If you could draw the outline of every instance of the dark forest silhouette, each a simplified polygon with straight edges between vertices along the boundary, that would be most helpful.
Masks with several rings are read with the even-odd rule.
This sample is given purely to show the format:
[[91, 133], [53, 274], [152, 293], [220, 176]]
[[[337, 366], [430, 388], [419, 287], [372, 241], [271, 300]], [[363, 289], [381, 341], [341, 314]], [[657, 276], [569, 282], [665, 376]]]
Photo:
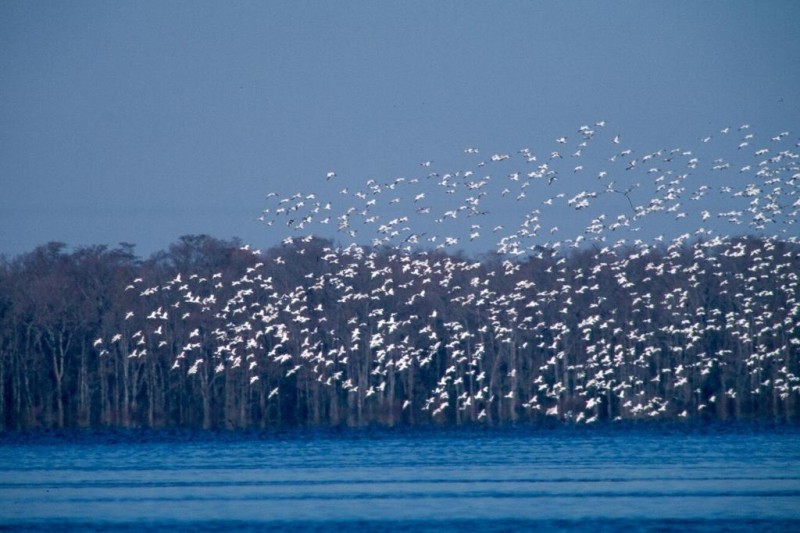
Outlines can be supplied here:
[[800, 245], [758, 237], [691, 242], [683, 238], [661, 246], [615, 246], [576, 249], [566, 255], [542, 248], [537, 255], [511, 261], [495, 254], [476, 259], [441, 251], [409, 252], [393, 248], [335, 247], [330, 241], [313, 238], [298, 239], [261, 253], [233, 241], [189, 235], [144, 261], [136, 256], [133, 245], [85, 247], [69, 252], [63, 243], [51, 243], [0, 264], [0, 428], [124, 427], [273, 428], [300, 426], [528, 423], [552, 419], [576, 423], [636, 419], [717, 419], [798, 421], [800, 375]]

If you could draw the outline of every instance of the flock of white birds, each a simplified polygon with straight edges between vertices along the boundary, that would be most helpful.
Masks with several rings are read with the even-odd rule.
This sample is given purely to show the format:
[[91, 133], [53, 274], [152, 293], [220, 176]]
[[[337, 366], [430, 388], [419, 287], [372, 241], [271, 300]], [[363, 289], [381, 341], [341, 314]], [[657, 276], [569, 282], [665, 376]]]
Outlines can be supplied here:
[[[296, 379], [343, 391], [359, 409], [397, 400], [399, 412], [457, 421], [513, 419], [526, 411], [586, 423], [603, 417], [613, 395], [616, 417], [694, 416], [740, 389], [740, 373], [722, 371], [733, 348], [745, 352], [750, 394], [774, 394], [778, 402], [799, 396], [800, 306], [797, 273], [797, 219], [800, 212], [800, 143], [787, 131], [760, 135], [747, 124], [719, 129], [686, 147], [670, 147], [641, 152], [601, 121], [554, 138], [551, 147], [489, 153], [471, 146], [464, 149], [465, 168], [440, 170], [434, 160], [420, 163], [418, 175], [358, 182], [332, 171], [321, 172], [318, 191], [269, 194], [260, 221], [287, 230], [283, 245], [264, 253], [254, 249], [252, 265], [235, 278], [182, 271], [168, 284], [150, 286], [138, 278], [127, 288], [142, 295], [125, 319], [143, 326], [95, 342], [98, 350], [120, 349], [131, 359], [162, 349], [174, 352], [173, 371], [204, 379], [230, 371], [246, 372], [248, 387], [263, 389], [267, 402], [280, 402], [285, 384]], [[414, 396], [414, 372], [435, 372], [435, 386]], [[720, 392], [700, 388], [704, 375], [721, 371]], [[279, 273], [302, 270], [302, 285], [288, 285]], [[714, 294], [697, 295], [699, 280], [713, 280]], [[714, 336], [730, 339], [717, 347], [703, 344]], [[671, 317], [668, 323], [647, 320], [654, 312]], [[478, 259], [458, 252], [465, 248], [486, 253]], [[568, 255], [587, 253], [584, 263], [571, 262]], [[738, 305], [723, 309], [714, 303], [727, 298]], [[652, 369], [653, 354], [670, 364]], [[604, 296], [610, 289], [617, 297], [613, 303]], [[632, 268], [642, 273], [629, 280]]]
[[[335, 196], [321, 199], [318, 192], [267, 195], [270, 204], [259, 219], [269, 225], [285, 225], [293, 235], [315, 234], [336, 235], [339, 240], [409, 249], [416, 245], [434, 248], [490, 250], [511, 256], [528, 254], [542, 247], [579, 246], [587, 242], [602, 242], [624, 238], [637, 240], [639, 230], [649, 234], [660, 225], [664, 231], [651, 237], [662, 238], [690, 231], [699, 236], [711, 234], [726, 221], [735, 233], [766, 233], [796, 237], [795, 224], [800, 207], [797, 142], [786, 130], [760, 138], [747, 123], [735, 128], [727, 127], [698, 139], [695, 147], [671, 147], [642, 152], [626, 146], [622, 134], [605, 135], [605, 121], [579, 127], [572, 136], [560, 136], [542, 152], [528, 148], [485, 155], [479, 148], [466, 148], [467, 168], [436, 170], [434, 161], [420, 162], [421, 175], [380, 182], [372, 178], [362, 183], [343, 181]], [[576, 235], [562, 235], [566, 218], [570, 227], [581, 226]], [[331, 170], [325, 182], [344, 180]]]

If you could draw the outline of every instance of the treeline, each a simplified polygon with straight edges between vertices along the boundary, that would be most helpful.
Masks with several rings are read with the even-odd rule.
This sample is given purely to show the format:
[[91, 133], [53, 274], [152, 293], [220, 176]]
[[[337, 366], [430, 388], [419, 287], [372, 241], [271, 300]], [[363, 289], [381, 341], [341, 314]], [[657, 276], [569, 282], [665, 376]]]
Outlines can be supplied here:
[[542, 248], [537, 255], [512, 259], [491, 255], [477, 260], [438, 251], [408, 252], [390, 248], [334, 247], [330, 241], [304, 237], [263, 252], [203, 235], [186, 237], [145, 261], [137, 257], [132, 246], [81, 248], [71, 252], [56, 242], [0, 263], [0, 429], [83, 427], [150, 427], [259, 428], [383, 424], [501, 424], [555, 419], [577, 423], [612, 420], [692, 418], [797, 421], [800, 392], [800, 289], [800, 245], [775, 239], [745, 238], [692, 242], [685, 236], [661, 247], [642, 244], [581, 248], [565, 254]]

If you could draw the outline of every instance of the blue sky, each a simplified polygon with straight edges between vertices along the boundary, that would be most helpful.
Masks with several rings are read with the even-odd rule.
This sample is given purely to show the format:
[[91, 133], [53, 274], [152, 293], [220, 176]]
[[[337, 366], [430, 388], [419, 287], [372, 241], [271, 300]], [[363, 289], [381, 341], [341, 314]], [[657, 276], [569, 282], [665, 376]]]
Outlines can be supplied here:
[[[476, 167], [463, 149], [479, 146], [481, 159], [527, 147], [543, 155], [560, 147], [553, 140], [566, 135], [564, 150], [573, 150], [579, 126], [604, 121], [605, 151], [612, 152], [611, 139], [618, 134], [636, 153], [686, 146], [703, 148], [701, 138], [750, 123], [758, 141], [788, 130], [787, 146], [793, 146], [800, 133], [800, 3], [796, 2], [375, 2], [5, 2], [0, 5], [0, 251], [11, 257], [54, 239], [72, 246], [131, 242], [143, 257], [168, 246], [182, 235], [203, 233], [222, 238], [237, 237], [262, 249], [277, 244], [290, 229], [281, 220], [269, 227], [257, 220], [265, 208], [276, 209], [266, 195], [274, 190], [283, 197], [296, 192], [344, 201], [340, 188], [363, 189], [370, 178], [382, 183], [401, 177], [427, 180], [427, 174]], [[599, 151], [585, 166], [595, 169], [608, 155]], [[718, 149], [732, 155], [741, 136]], [[565, 210], [561, 230], [572, 222], [572, 212]], [[512, 170], [498, 167], [495, 182]], [[388, 203], [380, 217], [394, 216]], [[498, 202], [494, 215], [507, 212]]]

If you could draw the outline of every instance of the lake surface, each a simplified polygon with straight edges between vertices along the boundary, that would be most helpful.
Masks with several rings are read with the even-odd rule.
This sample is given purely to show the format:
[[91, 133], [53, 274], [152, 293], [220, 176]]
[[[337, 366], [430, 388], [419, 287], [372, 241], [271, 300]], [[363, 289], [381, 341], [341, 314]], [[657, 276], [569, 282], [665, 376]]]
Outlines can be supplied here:
[[114, 529], [260, 530], [266, 527], [279, 530], [418, 530], [501, 531], [538, 529], [583, 531], [642, 530], [685, 530], [800, 531], [800, 430], [705, 429], [701, 430], [585, 429], [552, 428], [480, 431], [352, 431], [336, 433], [291, 433], [279, 435], [188, 433], [181, 434], [123, 433], [95, 435], [0, 436], [0, 528], [98, 530]]

